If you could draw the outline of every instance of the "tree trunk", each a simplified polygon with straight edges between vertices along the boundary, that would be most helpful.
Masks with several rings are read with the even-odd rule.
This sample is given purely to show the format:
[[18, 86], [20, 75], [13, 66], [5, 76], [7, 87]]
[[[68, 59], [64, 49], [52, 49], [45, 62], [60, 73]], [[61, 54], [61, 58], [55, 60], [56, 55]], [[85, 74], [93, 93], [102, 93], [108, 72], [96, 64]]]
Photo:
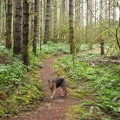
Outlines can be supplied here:
[[43, 5], [43, 1], [41, 0], [40, 1], [40, 10], [39, 8], [40, 12], [40, 37], [39, 35], [40, 39], [40, 51], [42, 49], [42, 45], [43, 35], [43, 25], [44, 27], [43, 23], [43, 19], [42, 21], [43, 17], [43, 8], [42, 10]]
[[89, 26], [88, 28], [89, 22], [89, 2], [90, 1], [86, 0], [86, 22], [85, 35], [85, 41], [87, 44], [89, 37], [88, 39], [88, 34]]
[[29, 8], [29, 4], [27, 0], [23, 0], [23, 47], [22, 56], [24, 64], [28, 66], [30, 64], [29, 57], [29, 12], [28, 14]]
[[[90, 0], [92, 1], [89, 0], [86, 0], [87, 5], [86, 8], [87, 8], [86, 13], [86, 43], [89, 42], [90, 42], [90, 36], [92, 38], [93, 37], [92, 34], [92, 28], [93, 26], [92, 23], [93, 25], [92, 20], [93, 19], [92, 12], [93, 10], [92, 5], [93, 7], [92, 2], [94, 1]], [[91, 29], [91, 30], [90, 31], [90, 29]]]
[[[100, 0], [100, 8], [99, 19], [102, 24], [103, 18], [103, 0]], [[102, 25], [100, 28], [100, 34], [102, 33]], [[102, 35], [100, 35], [100, 37], [99, 41], [100, 40], [102, 39]]]
[[104, 55], [104, 39], [101, 39], [101, 55]]
[[75, 50], [74, 45], [74, 35], [73, 22], [73, 0], [69, 0], [69, 35], [70, 49], [70, 54], [74, 54]]
[[33, 51], [36, 56], [36, 54], [37, 50], [36, 52], [37, 47], [36, 49], [37, 45], [38, 35], [38, 11], [39, 1], [37, 0], [35, 0], [35, 10], [34, 23], [34, 33], [33, 46]]
[[30, 4], [29, 5], [30, 12], [34, 14], [31, 14], [29, 17], [30, 24], [29, 25], [30, 30], [29, 28], [29, 34], [30, 42], [33, 42], [34, 38], [34, 18], [35, 14], [34, 16], [35, 8], [35, 0], [31, 0]]
[[16, 55], [21, 54], [22, 46], [22, 38], [23, 40], [22, 33], [22, 29], [23, 25], [22, 27], [23, 21], [23, 4], [22, 0], [15, 0], [15, 12], [14, 27], [14, 42], [13, 53]]
[[47, 43], [50, 37], [50, 24], [49, 26], [50, 22], [50, 0], [47, 0], [47, 1], [46, 5], [47, 3], [46, 8], [46, 14], [45, 23], [45, 27], [44, 40], [44, 44], [48, 44]]
[[8, 0], [8, 3], [6, 3], [7, 8], [6, 15], [6, 47], [7, 49], [11, 49], [12, 47], [12, 38], [11, 40], [12, 36], [12, 0]]
[[3, 15], [2, 17], [2, 11], [3, 7], [2, 0], [0, 0], [0, 35], [2, 32], [2, 19]]
[[57, 0], [54, 0], [54, 5], [53, 18], [53, 36], [54, 34], [53, 38], [56, 43], [57, 41], [56, 35], [57, 27]]

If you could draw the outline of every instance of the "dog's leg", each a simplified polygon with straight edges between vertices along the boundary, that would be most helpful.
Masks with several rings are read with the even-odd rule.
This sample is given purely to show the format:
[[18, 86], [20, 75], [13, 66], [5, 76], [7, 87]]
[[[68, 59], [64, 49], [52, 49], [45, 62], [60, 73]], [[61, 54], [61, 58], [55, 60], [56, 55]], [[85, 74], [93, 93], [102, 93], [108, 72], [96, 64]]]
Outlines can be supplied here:
[[51, 99], [53, 100], [56, 90], [56, 87], [54, 87], [52, 91]]
[[65, 80], [64, 80], [61, 87], [63, 90], [64, 95], [62, 96], [66, 96], [67, 95], [66, 82]]
[[67, 95], [67, 90], [65, 86], [61, 86], [62, 89], [64, 94], [63, 97]]
[[64, 88], [64, 96], [68, 95], [67, 94], [67, 90], [65, 86]]
[[67, 90], [65, 86], [64, 88], [64, 96], [68, 95], [67, 94]]

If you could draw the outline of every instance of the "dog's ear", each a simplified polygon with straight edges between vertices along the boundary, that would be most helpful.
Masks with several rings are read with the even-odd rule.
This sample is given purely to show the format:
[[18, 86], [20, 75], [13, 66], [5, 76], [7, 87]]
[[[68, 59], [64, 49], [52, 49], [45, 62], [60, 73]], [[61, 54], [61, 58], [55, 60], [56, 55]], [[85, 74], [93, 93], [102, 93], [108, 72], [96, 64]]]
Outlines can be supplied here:
[[48, 80], [48, 83], [50, 83], [50, 80]]

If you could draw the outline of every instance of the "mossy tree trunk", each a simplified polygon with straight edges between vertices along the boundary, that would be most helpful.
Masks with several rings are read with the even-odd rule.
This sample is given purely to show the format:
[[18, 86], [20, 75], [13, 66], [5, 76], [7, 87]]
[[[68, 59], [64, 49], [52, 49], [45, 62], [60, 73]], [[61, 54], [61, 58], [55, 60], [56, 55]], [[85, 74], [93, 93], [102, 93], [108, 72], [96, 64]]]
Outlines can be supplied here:
[[0, 35], [2, 32], [2, 19], [3, 15], [2, 17], [2, 12], [3, 6], [2, 8], [3, 5], [2, 0], [0, 0]]
[[[103, 0], [100, 0], [100, 8], [99, 19], [102, 24], [103, 18]], [[103, 29], [101, 25], [99, 32], [100, 32], [100, 35], [101, 33], [99, 40], [100, 41], [103, 39], [102, 36], [101, 32], [102, 34], [102, 29]]]
[[54, 0], [54, 4], [53, 15], [53, 38], [55, 42], [57, 42], [56, 39], [57, 41], [56, 37], [57, 25], [57, 0]]
[[33, 46], [33, 51], [36, 56], [37, 49], [36, 51], [37, 47], [36, 49], [38, 37], [38, 11], [39, 1], [37, 0], [35, 0], [35, 10], [34, 23], [34, 33]]
[[[93, 11], [92, 4], [93, 1], [91, 0], [86, 0], [86, 34], [85, 32], [86, 38], [86, 43], [89, 43], [90, 42], [90, 38], [92, 38], [92, 23], [93, 25], [92, 20], [93, 19], [91, 11]], [[91, 29], [91, 30], [90, 31], [90, 29]]]
[[30, 11], [29, 22], [30, 23], [29, 26], [29, 39], [30, 43], [33, 43], [34, 37], [34, 23], [35, 9], [35, 0], [31, 0], [29, 6]]
[[40, 19], [39, 17], [40, 23], [39, 21], [40, 27], [39, 25], [40, 29], [39, 33], [40, 43], [40, 51], [42, 49], [42, 45], [43, 35], [43, 25], [44, 27], [43, 22], [43, 7], [42, 9], [43, 5], [43, 1], [41, 0], [40, 1], [39, 13]]
[[50, 38], [50, 0], [47, 0], [46, 7], [46, 12], [45, 25], [45, 29], [44, 38], [44, 42], [42, 43], [46, 44], [47, 44], [47, 43]]
[[23, 25], [22, 27], [23, 21], [23, 1], [21, 0], [15, 0], [15, 12], [14, 25], [13, 23], [14, 29], [14, 38], [13, 53], [16, 55], [21, 54], [22, 48], [22, 38], [23, 40], [22, 33], [22, 29]]
[[23, 47], [22, 51], [23, 49], [22, 53], [23, 63], [28, 66], [30, 64], [29, 57], [29, 12], [28, 14], [29, 10], [29, 5], [28, 0], [23, 0]]
[[7, 49], [11, 49], [12, 47], [12, 8], [13, 2], [12, 4], [13, 1], [12, 0], [8, 0], [7, 2], [6, 0], [6, 9], [7, 7], [6, 16], [6, 47]]
[[75, 52], [74, 38], [74, 34], [73, 23], [73, 0], [69, 0], [69, 35], [70, 49], [70, 54], [74, 54]]
[[[65, 4], [65, 0], [62, 0], [61, 8], [60, 17], [60, 23], [62, 27], [66, 26], [66, 22], [65, 24], [66, 20], [65, 22], [66, 16], [66, 10], [65, 6], [66, 8]], [[65, 35], [64, 33], [61, 37], [62, 40], [65, 40]]]

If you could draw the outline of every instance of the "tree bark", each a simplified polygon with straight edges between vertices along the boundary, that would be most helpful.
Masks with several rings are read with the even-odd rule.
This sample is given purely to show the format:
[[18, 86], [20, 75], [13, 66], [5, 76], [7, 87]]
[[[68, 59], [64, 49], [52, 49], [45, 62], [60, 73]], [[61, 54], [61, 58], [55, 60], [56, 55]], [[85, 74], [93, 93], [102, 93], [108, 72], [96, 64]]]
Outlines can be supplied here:
[[23, 4], [22, 0], [15, 0], [15, 12], [14, 27], [14, 38], [13, 53], [16, 55], [21, 54], [22, 48], [22, 38], [23, 40], [22, 34], [22, 30], [23, 24], [22, 26], [23, 22]]
[[73, 22], [73, 0], [69, 0], [69, 35], [70, 49], [70, 54], [74, 54], [75, 50], [74, 45], [74, 35]]
[[57, 0], [54, 0], [54, 5], [53, 18], [53, 36], [54, 34], [53, 38], [56, 43], [57, 41], [56, 35], [57, 27]]
[[30, 64], [29, 57], [29, 12], [28, 14], [29, 8], [29, 4], [27, 0], [23, 0], [23, 49], [22, 53], [23, 63], [28, 66]]
[[50, 38], [50, 0], [47, 0], [46, 7], [46, 14], [45, 23], [45, 27], [44, 40], [44, 44], [48, 44], [47, 43]]
[[39, 8], [40, 12], [40, 37], [39, 35], [40, 39], [40, 51], [42, 49], [42, 45], [43, 35], [43, 25], [44, 27], [43, 22], [43, 8], [42, 10], [43, 5], [43, 1], [41, 0], [40, 1], [40, 10]]
[[8, 0], [8, 3], [6, 3], [7, 8], [6, 15], [6, 47], [7, 49], [11, 49], [12, 47], [12, 7], [13, 3], [12, 5], [12, 0]]
[[37, 49], [36, 51], [37, 48], [37, 44], [38, 36], [38, 11], [39, 1], [37, 0], [35, 0], [35, 10], [34, 23], [34, 33], [33, 46], [33, 51], [36, 56]]

